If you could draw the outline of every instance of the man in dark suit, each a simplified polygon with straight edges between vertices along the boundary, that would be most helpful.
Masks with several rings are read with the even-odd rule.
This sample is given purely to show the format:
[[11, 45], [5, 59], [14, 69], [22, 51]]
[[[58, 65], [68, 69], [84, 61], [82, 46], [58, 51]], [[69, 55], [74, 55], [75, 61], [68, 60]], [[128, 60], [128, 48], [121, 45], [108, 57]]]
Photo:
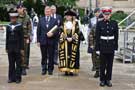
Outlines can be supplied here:
[[16, 11], [13, 9], [11, 9], [9, 14], [10, 16], [11, 23], [7, 26], [6, 31], [6, 51], [8, 55], [9, 65], [9, 70], [8, 79], [9, 77], [8, 83], [17, 82], [15, 83], [20, 83], [22, 78], [21, 77], [21, 53], [24, 52], [24, 39], [23, 41], [24, 36], [23, 31], [22, 24], [18, 23], [17, 20], [18, 15], [17, 11]]
[[118, 48], [118, 25], [116, 21], [109, 19], [111, 18], [111, 14], [112, 10], [110, 7], [104, 7], [102, 10], [104, 18], [103, 20], [98, 22], [96, 28], [96, 50], [98, 54], [100, 51], [100, 86], [104, 86], [107, 85], [108, 87], [112, 87], [111, 78], [112, 80], [112, 72], [113, 62], [115, 50], [119, 49]]
[[57, 21], [53, 18], [51, 16], [51, 8], [48, 6], [46, 6], [44, 12], [45, 10], [45, 16], [41, 18], [40, 18], [37, 31], [37, 40], [38, 46], [40, 46], [42, 58], [41, 65], [42, 63], [42, 75], [46, 75], [48, 69], [48, 74], [51, 75], [53, 74], [54, 64], [54, 56], [53, 58], [54, 52], [54, 48], [55, 40], [57, 33], [57, 31], [52, 33], [53, 32], [49, 32], [56, 24], [57, 26]]
[[[57, 11], [57, 10], [56, 6], [52, 5], [51, 8], [52, 13], [51, 16], [56, 20], [59, 27], [62, 25], [62, 16], [56, 13]], [[57, 65], [58, 65], [58, 46], [59, 38], [59, 34], [58, 32], [55, 42], [55, 47], [54, 60], [54, 64]], [[58, 29], [57, 29], [58, 31], [60, 30]]]

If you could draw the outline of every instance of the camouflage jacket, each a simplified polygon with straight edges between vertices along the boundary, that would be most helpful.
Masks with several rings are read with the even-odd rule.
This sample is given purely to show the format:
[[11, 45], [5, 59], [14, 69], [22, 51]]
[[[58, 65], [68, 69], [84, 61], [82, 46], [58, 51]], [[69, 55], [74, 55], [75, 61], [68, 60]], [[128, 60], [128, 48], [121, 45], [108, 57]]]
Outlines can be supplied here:
[[18, 22], [22, 23], [24, 35], [24, 38], [30, 38], [31, 32], [31, 23], [29, 15], [26, 14], [23, 16], [20, 15], [18, 18]]
[[95, 47], [96, 42], [95, 37], [96, 25], [97, 21], [96, 18], [92, 18], [90, 24], [92, 24], [88, 26], [91, 26], [89, 28], [90, 30], [88, 36], [88, 48], [94, 49]]

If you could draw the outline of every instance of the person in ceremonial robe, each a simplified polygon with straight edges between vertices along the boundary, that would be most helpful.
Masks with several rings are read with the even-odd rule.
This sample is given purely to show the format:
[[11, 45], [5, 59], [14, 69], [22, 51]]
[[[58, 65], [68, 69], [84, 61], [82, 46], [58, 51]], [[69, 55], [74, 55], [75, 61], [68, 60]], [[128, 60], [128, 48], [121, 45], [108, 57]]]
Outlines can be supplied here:
[[83, 34], [82, 33], [79, 29], [79, 25], [77, 21], [73, 18], [77, 15], [76, 14], [74, 11], [70, 10], [69, 10], [65, 12], [65, 18], [66, 20], [64, 21], [60, 36], [59, 45], [59, 69], [61, 72], [65, 72], [65, 75], [71, 75], [71, 76], [78, 73], [79, 69], [79, 60], [80, 52], [79, 54], [80, 41], [83, 40], [84, 40]]

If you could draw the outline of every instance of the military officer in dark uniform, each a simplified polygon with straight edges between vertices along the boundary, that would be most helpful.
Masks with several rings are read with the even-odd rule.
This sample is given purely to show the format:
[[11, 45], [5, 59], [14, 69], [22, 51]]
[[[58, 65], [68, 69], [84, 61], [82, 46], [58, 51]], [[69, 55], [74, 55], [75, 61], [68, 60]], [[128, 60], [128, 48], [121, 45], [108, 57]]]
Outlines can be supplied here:
[[49, 76], [50, 75], [53, 75], [54, 65], [54, 54], [55, 44], [55, 40], [57, 33], [57, 29], [56, 32], [51, 32], [52, 28], [56, 25], [57, 25], [57, 21], [53, 18], [51, 16], [51, 8], [48, 6], [46, 6], [45, 9], [45, 16], [41, 18], [40, 18], [37, 31], [37, 43], [41, 50], [42, 62], [41, 60], [42, 70], [42, 75], [46, 75], [48, 71]]
[[21, 52], [25, 51], [24, 50], [23, 42], [24, 44], [23, 36], [23, 32], [22, 28], [23, 29], [21, 24], [17, 22], [18, 12], [13, 9], [11, 9], [9, 14], [10, 16], [11, 23], [7, 26], [6, 31], [6, 50], [8, 54], [9, 66], [9, 70], [8, 79], [9, 77], [8, 83], [17, 82], [15, 83], [20, 83], [21, 81]]
[[108, 7], [104, 7], [103, 9], [102, 7], [103, 17], [104, 15], [104, 20], [101, 21], [97, 23], [96, 32], [96, 49], [97, 53], [100, 53], [100, 86], [104, 86], [107, 85], [108, 87], [112, 87], [111, 78], [112, 80], [112, 72], [113, 62], [115, 50], [119, 49], [118, 48], [118, 25], [116, 21], [110, 19], [111, 17], [112, 8]]

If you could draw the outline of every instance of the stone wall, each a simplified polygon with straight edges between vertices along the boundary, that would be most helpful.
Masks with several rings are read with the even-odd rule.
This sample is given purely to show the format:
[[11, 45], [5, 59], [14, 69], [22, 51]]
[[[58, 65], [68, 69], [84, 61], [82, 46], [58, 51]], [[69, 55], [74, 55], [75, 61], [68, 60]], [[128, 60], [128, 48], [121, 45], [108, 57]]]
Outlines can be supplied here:
[[[99, 7], [108, 6], [112, 6], [114, 10], [114, 11], [121, 10], [125, 11], [126, 12], [132, 12], [135, 7], [135, 0], [98, 0], [98, 5]], [[88, 7], [89, 7], [89, 2], [90, 0], [80, 0], [77, 4], [78, 6], [83, 8]], [[96, 0], [91, 0], [92, 3], [92, 8], [95, 8], [96, 4], [96, 1], [95, 3]]]
[[115, 8], [135, 8], [135, 0], [100, 0], [100, 6], [107, 6], [107, 5], [111, 6]]

